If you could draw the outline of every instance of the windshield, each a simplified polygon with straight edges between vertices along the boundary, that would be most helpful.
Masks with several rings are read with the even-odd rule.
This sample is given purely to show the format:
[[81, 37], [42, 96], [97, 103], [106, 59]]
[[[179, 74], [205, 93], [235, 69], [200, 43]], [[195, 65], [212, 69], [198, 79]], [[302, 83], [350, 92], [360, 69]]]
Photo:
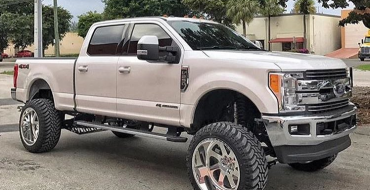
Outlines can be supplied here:
[[365, 37], [364, 43], [370, 43], [370, 37]]
[[180, 35], [188, 44], [193, 50], [225, 49], [244, 50], [261, 50], [257, 46], [247, 39], [229, 28], [219, 24], [197, 22], [183, 21], [170, 21], [169, 23]]

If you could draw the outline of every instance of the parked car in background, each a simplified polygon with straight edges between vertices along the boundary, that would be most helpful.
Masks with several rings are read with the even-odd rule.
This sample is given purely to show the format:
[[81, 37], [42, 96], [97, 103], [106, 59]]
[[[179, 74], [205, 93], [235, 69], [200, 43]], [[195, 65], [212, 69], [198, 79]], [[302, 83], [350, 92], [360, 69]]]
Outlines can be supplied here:
[[16, 56], [14, 57], [34, 57], [34, 53], [28, 50], [22, 50], [24, 51], [20, 51], [14, 55]]
[[5, 53], [1, 53], [1, 57], [4, 58], [2, 59], [9, 58], [9, 55]]

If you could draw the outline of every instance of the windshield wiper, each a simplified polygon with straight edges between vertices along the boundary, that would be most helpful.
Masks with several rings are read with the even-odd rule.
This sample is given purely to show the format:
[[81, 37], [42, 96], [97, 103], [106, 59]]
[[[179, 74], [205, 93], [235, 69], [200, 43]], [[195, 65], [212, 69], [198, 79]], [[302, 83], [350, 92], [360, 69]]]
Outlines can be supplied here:
[[239, 49], [233, 46], [208, 46], [206, 47], [197, 47], [197, 50], [205, 50], [220, 49]]
[[266, 50], [255, 47], [248, 47], [244, 48], [240, 49], [240, 50], [245, 51], [266, 51]]

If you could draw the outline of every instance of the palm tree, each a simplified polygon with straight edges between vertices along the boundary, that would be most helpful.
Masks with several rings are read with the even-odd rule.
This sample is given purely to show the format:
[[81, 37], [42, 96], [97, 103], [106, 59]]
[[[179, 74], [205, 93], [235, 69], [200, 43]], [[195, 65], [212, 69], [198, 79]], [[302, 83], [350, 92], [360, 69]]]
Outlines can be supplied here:
[[316, 13], [316, 9], [314, 0], [297, 0], [294, 5], [294, 12], [297, 13], [312, 14]]
[[303, 17], [304, 31], [304, 38], [303, 47], [306, 48], [306, 14], [312, 14], [316, 13], [316, 9], [314, 0], [297, 0], [294, 5], [294, 12], [297, 13], [303, 13]]
[[[261, 9], [260, 11], [261, 15], [268, 17], [268, 35], [267, 40], [270, 41], [271, 37], [271, 31], [270, 26], [271, 20], [271, 16], [273, 16], [281, 14], [284, 12], [284, 8], [279, 4], [279, 0], [267, 0], [259, 2], [261, 3]], [[268, 43], [268, 50], [271, 50], [271, 45], [272, 44]]]
[[227, 2], [227, 16], [231, 19], [234, 24], [239, 25], [241, 21], [243, 25], [243, 35], [246, 36], [246, 25], [250, 25], [248, 24], [253, 21], [254, 16], [258, 13], [259, 8], [259, 4], [257, 0], [236, 0], [232, 1]]

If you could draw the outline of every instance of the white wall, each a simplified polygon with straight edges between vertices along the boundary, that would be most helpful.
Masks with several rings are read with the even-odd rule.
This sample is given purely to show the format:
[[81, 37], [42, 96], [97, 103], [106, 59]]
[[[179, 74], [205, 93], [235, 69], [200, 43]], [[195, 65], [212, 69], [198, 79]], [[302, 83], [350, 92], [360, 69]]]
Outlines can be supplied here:
[[[253, 19], [253, 20], [247, 27], [247, 37], [251, 38], [251, 37], [256, 39], [250, 39], [253, 40], [265, 40], [264, 46], [266, 50], [267, 49], [268, 43], [266, 40], [267, 38], [267, 28], [266, 30], [267, 24], [267, 18], [261, 17], [257, 17]], [[241, 34], [243, 33], [243, 27], [241, 23], [240, 25], [236, 27], [236, 31]]]
[[368, 28], [365, 27], [361, 21], [360, 23], [356, 24], [349, 24], [345, 26], [345, 48], [359, 48], [358, 43], [360, 43], [362, 38], [363, 40], [368, 31]]
[[[338, 26], [340, 18], [336, 16], [332, 16], [316, 14], [311, 15], [306, 15], [306, 19], [307, 27], [306, 31], [307, 33], [307, 48], [315, 53], [315, 54], [324, 55], [340, 48], [340, 27]], [[271, 17], [271, 39], [279, 38], [304, 37], [303, 15], [299, 14], [287, 14], [278, 16]], [[268, 29], [267, 25], [268, 21], [267, 17], [256, 17], [249, 25], [247, 29], [247, 34], [255, 36], [257, 40], [265, 40], [265, 47], [269, 46], [267, 36]], [[274, 43], [270, 45], [272, 46], [271, 50], [276, 51], [281, 51], [282, 47], [281, 43]], [[242, 27], [240, 24], [236, 29], [239, 33], [242, 33]]]
[[334, 51], [341, 48], [340, 39], [341, 41], [341, 36], [339, 23], [340, 19], [339, 17], [334, 17], [322, 15], [316, 14], [318, 15], [310, 15], [309, 26], [310, 24], [309, 31], [309, 49], [316, 54], [320, 55], [324, 55]]

